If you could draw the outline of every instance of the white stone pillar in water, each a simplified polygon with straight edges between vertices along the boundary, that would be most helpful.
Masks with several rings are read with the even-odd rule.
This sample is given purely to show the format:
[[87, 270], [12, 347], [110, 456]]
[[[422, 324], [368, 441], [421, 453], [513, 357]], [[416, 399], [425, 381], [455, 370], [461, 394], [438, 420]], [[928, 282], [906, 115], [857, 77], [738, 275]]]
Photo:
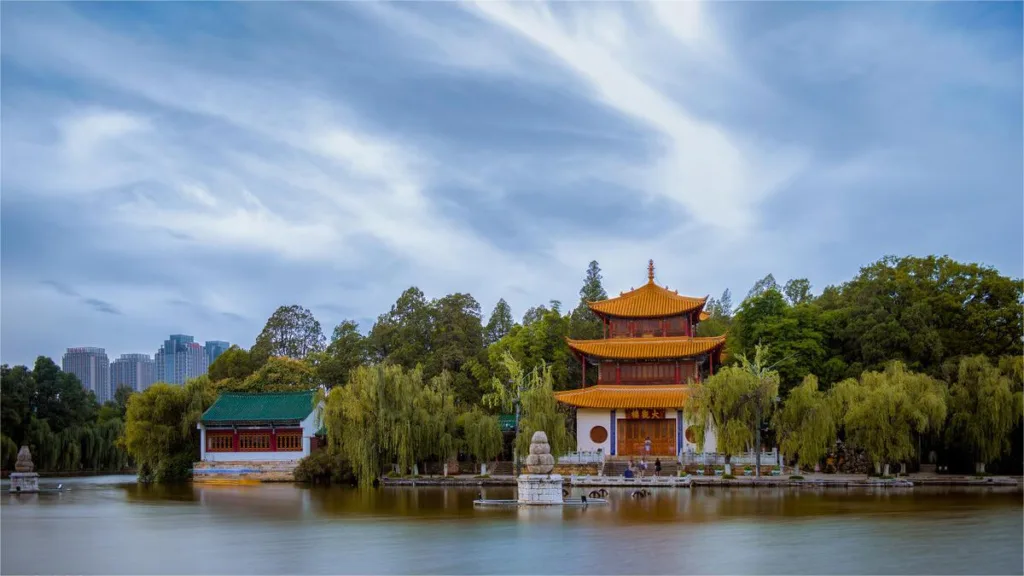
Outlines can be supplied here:
[[39, 491], [38, 482], [39, 474], [34, 472], [34, 465], [32, 461], [30, 452], [28, 446], [22, 446], [17, 456], [15, 467], [15, 472], [10, 473], [10, 486], [9, 491], [12, 493], [35, 493]]
[[555, 463], [554, 458], [550, 453], [550, 447], [545, 433], [541, 431], [536, 431], [531, 439], [530, 453], [526, 461], [527, 473], [518, 476], [518, 502], [522, 504], [563, 504], [562, 485], [562, 477], [557, 474], [551, 474]]
[[483, 475], [487, 475], [487, 464], [485, 463], [481, 463], [481, 469], [480, 474]]

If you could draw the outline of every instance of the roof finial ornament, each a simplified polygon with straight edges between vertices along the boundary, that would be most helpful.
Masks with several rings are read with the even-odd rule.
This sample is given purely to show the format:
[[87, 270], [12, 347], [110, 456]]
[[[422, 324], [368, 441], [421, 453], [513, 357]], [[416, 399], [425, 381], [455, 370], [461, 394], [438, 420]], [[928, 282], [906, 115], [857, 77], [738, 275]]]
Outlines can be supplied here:
[[653, 259], [650, 259], [648, 265], [648, 276], [649, 282], [653, 283], [654, 279], [654, 264]]

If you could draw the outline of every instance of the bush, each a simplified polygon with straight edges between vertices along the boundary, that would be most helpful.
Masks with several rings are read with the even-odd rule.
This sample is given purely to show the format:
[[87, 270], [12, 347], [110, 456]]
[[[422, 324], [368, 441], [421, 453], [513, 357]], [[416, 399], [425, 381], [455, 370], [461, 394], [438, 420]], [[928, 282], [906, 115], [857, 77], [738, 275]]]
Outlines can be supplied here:
[[800, 475], [792, 475], [788, 478], [791, 480], [804, 480], [804, 477]]
[[178, 482], [188, 481], [192, 475], [192, 470], [195, 459], [191, 453], [180, 453], [167, 458], [162, 459], [153, 472], [153, 478], [157, 483]]
[[734, 475], [730, 474], [724, 474], [721, 478], [725, 480], [731, 480], [736, 478]]
[[308, 456], [300, 459], [294, 473], [295, 481], [314, 484], [355, 484], [355, 479], [351, 467], [338, 451], [333, 449], [321, 449]]

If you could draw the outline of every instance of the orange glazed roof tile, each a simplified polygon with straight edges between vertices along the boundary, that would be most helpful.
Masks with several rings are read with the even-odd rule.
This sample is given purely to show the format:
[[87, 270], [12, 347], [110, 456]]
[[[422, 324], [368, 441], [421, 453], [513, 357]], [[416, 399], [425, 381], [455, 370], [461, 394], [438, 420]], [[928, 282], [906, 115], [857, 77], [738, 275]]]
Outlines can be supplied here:
[[702, 310], [699, 316], [699, 321], [703, 322], [704, 321], [708, 320], [710, 318], [710, 314]]
[[580, 389], [558, 392], [554, 394], [556, 400], [562, 403], [582, 408], [638, 408], [642, 409], [659, 408], [682, 408], [689, 393], [689, 387], [685, 385], [598, 385]]
[[671, 316], [702, 309], [708, 297], [698, 298], [682, 296], [675, 292], [654, 283], [653, 260], [648, 266], [648, 281], [645, 285], [616, 297], [594, 302], [588, 302], [589, 308], [595, 312], [611, 316], [632, 318], [657, 317]]
[[603, 358], [629, 360], [679, 358], [694, 356], [711, 351], [725, 344], [725, 336], [716, 337], [662, 337], [616, 338], [596, 340], [578, 340], [566, 339], [570, 348], [585, 355]]

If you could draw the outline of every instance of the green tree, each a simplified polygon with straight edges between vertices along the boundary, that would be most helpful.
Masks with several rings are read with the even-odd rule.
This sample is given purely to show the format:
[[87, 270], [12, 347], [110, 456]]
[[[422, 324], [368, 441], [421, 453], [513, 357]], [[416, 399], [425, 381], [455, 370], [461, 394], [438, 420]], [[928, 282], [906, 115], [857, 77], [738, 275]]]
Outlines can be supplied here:
[[487, 355], [490, 375], [501, 374], [505, 369], [504, 355], [507, 351], [527, 371], [545, 365], [550, 367], [556, 391], [578, 386], [579, 379], [570, 380], [570, 366], [576, 366], [576, 361], [566, 341], [569, 334], [570, 323], [568, 317], [561, 315], [557, 309], [545, 310], [544, 314], [534, 322], [515, 326], [510, 333], [487, 349]]
[[333, 333], [331, 341], [324, 352], [313, 354], [311, 358], [315, 366], [316, 375], [322, 383], [329, 388], [346, 384], [350, 374], [353, 369], [368, 362], [369, 352], [369, 342], [358, 330], [358, 324], [350, 320], [344, 320], [335, 327]]
[[182, 387], [161, 383], [154, 384], [143, 392], [131, 395], [128, 401], [126, 420], [120, 444], [136, 463], [140, 480], [161, 482], [184, 480], [190, 476], [193, 463], [199, 459], [199, 433], [196, 426], [202, 413], [214, 402], [216, 393], [206, 376], [190, 380]]
[[456, 293], [448, 295], [432, 302], [429, 308], [431, 329], [429, 339], [429, 355], [426, 364], [426, 374], [431, 377], [446, 371], [456, 374], [460, 373], [468, 360], [477, 356], [483, 348], [483, 330], [479, 303], [469, 294]]
[[777, 289], [770, 289], [744, 301], [734, 317], [730, 333], [729, 350], [737, 355], [754, 355], [756, 346], [762, 342], [771, 342], [771, 347], [765, 362], [772, 364], [779, 373], [783, 395], [798, 384], [809, 374], [817, 372], [827, 355], [826, 338], [822, 328], [822, 310], [812, 302], [791, 307]]
[[475, 406], [458, 416], [458, 427], [460, 431], [465, 452], [471, 456], [477, 463], [484, 463], [497, 457], [501, 452], [503, 444], [503, 436], [498, 419], [495, 415], [487, 414]]
[[236, 345], [232, 346], [218, 356], [208, 369], [208, 375], [212, 383], [227, 379], [242, 381], [258, 369], [257, 362], [248, 351]]
[[556, 300], [549, 301], [550, 308], [543, 305], [535, 306], [528, 309], [524, 314], [522, 324], [526, 326], [542, 320], [548, 313], [553, 311], [560, 313], [561, 303]]
[[16, 366], [12, 368], [5, 364], [0, 369], [0, 428], [14, 443], [19, 444], [24, 441], [30, 422], [33, 400], [35, 396], [35, 382], [31, 372], [24, 366]]
[[553, 456], [557, 456], [571, 449], [572, 441], [566, 429], [566, 415], [561, 412], [554, 397], [554, 381], [551, 368], [544, 363], [527, 371], [510, 351], [504, 351], [500, 359], [504, 372], [491, 380], [489, 392], [482, 397], [485, 405], [506, 413], [515, 411], [516, 417], [516, 429], [515, 452], [518, 467], [518, 457], [527, 455], [529, 449], [530, 439], [535, 431], [542, 430], [547, 434]]
[[47, 421], [53, 430], [62, 430], [79, 426], [94, 421], [98, 407], [93, 393], [85, 390], [76, 376], [62, 372], [50, 358], [39, 356], [36, 361], [32, 374], [35, 386], [35, 391], [32, 403], [32, 410], [35, 418]]
[[747, 300], [761, 295], [772, 290], [779, 291], [779, 287], [773, 275], [769, 274], [756, 282], [748, 293]]
[[385, 465], [391, 463], [403, 471], [414, 467], [418, 461], [432, 457], [445, 459], [455, 453], [457, 416], [449, 376], [440, 375], [424, 383], [422, 369], [407, 370], [395, 364], [355, 368], [347, 386], [334, 388], [327, 394], [323, 418], [330, 447], [349, 461], [361, 484], [368, 485], [382, 473]]
[[732, 299], [730, 290], [727, 287], [723, 292], [721, 296], [717, 301], [718, 314], [725, 318], [731, 318], [733, 311], [732, 306]]
[[218, 382], [213, 385], [216, 390], [255, 393], [296, 391], [303, 391], [315, 389], [318, 383], [314, 369], [306, 362], [282, 356], [270, 358], [256, 371], [240, 383], [231, 379]]
[[1024, 331], [1023, 287], [1021, 280], [1002, 276], [994, 268], [957, 262], [947, 257], [903, 258], [889, 256], [861, 269], [857, 277], [841, 286], [821, 304], [831, 314], [836, 353], [844, 358], [850, 372], [879, 369], [891, 360], [901, 360], [911, 369], [939, 376], [943, 363], [950, 359], [979, 354], [994, 358], [1009, 354], [1019, 354]]
[[727, 463], [731, 456], [742, 452], [753, 446], [757, 452], [759, 470], [760, 436], [762, 423], [770, 414], [779, 390], [779, 374], [767, 364], [768, 347], [758, 345], [752, 360], [741, 354], [739, 366], [727, 366], [706, 380], [692, 383], [690, 397], [684, 411], [688, 421], [693, 422], [698, 446], [704, 446], [707, 431], [713, 428], [717, 443], [717, 451], [725, 454]]
[[949, 444], [963, 443], [975, 457], [977, 473], [984, 472], [985, 465], [1008, 453], [1011, 447], [1011, 433], [1020, 422], [1024, 413], [1024, 393], [1014, 385], [1013, 381], [983, 356], [966, 357], [960, 361], [957, 377], [950, 388], [949, 403], [950, 421], [946, 431]]
[[484, 344], [488, 346], [496, 342], [507, 335], [512, 329], [515, 324], [511, 312], [511, 308], [502, 297], [495, 306], [489, 318], [489, 320], [484, 330]]
[[[569, 337], [573, 339], [601, 339], [604, 335], [603, 321], [590, 310], [589, 303], [607, 299], [607, 294], [602, 285], [599, 264], [593, 260], [589, 265], [583, 285], [579, 291], [580, 301], [569, 317]], [[571, 362], [567, 368], [567, 378], [572, 382], [579, 382], [582, 378], [582, 365], [576, 362]], [[597, 370], [591, 370], [587, 375], [586, 385], [597, 384]]]
[[833, 400], [819, 388], [818, 378], [809, 374], [801, 384], [791, 390], [772, 419], [772, 425], [777, 435], [781, 451], [788, 456], [797, 458], [798, 466], [812, 466], [826, 456], [837, 439], [838, 425]]
[[259, 364], [271, 357], [284, 356], [295, 359], [305, 359], [309, 354], [322, 351], [325, 346], [325, 340], [320, 324], [309, 310], [298, 305], [279, 307], [270, 317], [255, 342], [251, 354]]
[[704, 310], [709, 316], [706, 320], [699, 322], [696, 327], [695, 334], [699, 337], [710, 337], [723, 335], [730, 331], [732, 324], [732, 304], [730, 290], [726, 289], [719, 299], [710, 298], [706, 304]]
[[811, 293], [811, 284], [807, 279], [803, 278], [792, 279], [785, 284], [783, 291], [791, 306], [796, 306], [810, 301], [813, 297]]
[[911, 372], [899, 360], [888, 364], [882, 372], [864, 372], [859, 381], [851, 379], [841, 382], [835, 389], [840, 413], [844, 415], [842, 420], [848, 441], [866, 452], [874, 463], [876, 473], [882, 473], [883, 463], [887, 474], [890, 463], [902, 462], [912, 457], [916, 450], [915, 437], [935, 430], [944, 422], [947, 412], [946, 391], [941, 382], [925, 374]]
[[431, 311], [422, 291], [415, 287], [410, 287], [401, 294], [388, 313], [380, 316], [370, 331], [369, 340], [371, 359], [378, 362], [386, 362], [402, 366], [410, 370], [427, 359], [432, 329], [431, 324]]

